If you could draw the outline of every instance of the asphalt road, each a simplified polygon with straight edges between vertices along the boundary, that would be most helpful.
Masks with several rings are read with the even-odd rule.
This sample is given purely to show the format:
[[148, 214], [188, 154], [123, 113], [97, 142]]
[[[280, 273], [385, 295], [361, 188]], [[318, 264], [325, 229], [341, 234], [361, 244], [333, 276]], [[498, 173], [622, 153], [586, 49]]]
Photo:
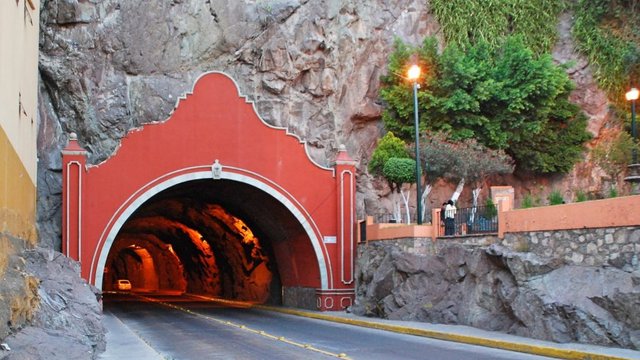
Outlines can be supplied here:
[[364, 328], [255, 309], [238, 307], [187, 296], [154, 296], [142, 297], [117, 295], [105, 297], [104, 308], [115, 315], [148, 344], [167, 359], [324, 359], [337, 358], [360, 359], [465, 359], [548, 359], [543, 357], [507, 351]]

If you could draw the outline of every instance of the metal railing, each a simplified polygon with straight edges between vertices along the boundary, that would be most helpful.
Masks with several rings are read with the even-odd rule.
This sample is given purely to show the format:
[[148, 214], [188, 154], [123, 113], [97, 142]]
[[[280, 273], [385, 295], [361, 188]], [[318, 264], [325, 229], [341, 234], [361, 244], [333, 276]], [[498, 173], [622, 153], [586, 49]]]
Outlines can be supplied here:
[[474, 208], [460, 208], [456, 210], [456, 213], [453, 219], [445, 219], [441, 222], [442, 230], [440, 233], [446, 236], [455, 236], [473, 234], [498, 233], [498, 219], [496, 207], [479, 206]]

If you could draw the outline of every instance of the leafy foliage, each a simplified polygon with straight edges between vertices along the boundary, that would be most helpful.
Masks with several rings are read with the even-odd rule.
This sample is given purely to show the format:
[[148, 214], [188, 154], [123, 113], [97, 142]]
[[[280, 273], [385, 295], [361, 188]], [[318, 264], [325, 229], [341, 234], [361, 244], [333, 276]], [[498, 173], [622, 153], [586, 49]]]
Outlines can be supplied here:
[[556, 205], [563, 204], [564, 202], [562, 195], [559, 190], [553, 190], [549, 195], [548, 197], [549, 205]]
[[588, 195], [582, 190], [577, 190], [575, 194], [575, 202], [583, 202], [588, 200]]
[[531, 208], [535, 206], [536, 202], [532, 196], [531, 194], [526, 194], [523, 199], [521, 204], [521, 208], [525, 209], [527, 208]]
[[428, 178], [434, 180], [440, 177], [452, 179], [459, 179], [463, 178], [470, 183], [477, 183], [492, 175], [512, 173], [513, 169], [513, 160], [501, 150], [495, 150], [487, 148], [473, 139], [466, 139], [456, 142], [448, 141], [445, 133], [427, 133], [428, 135], [421, 148], [421, 156], [425, 159], [424, 168]]
[[485, 211], [484, 216], [489, 219], [491, 219], [498, 215], [498, 210], [495, 204], [491, 198], [487, 198], [485, 204]]
[[487, 42], [493, 47], [500, 46], [501, 40], [510, 35], [521, 35], [526, 45], [539, 54], [549, 51], [554, 44], [557, 36], [556, 27], [558, 15], [564, 9], [564, 2], [556, 0], [498, 0], [489, 2], [480, 0], [431, 0], [430, 2], [433, 13], [441, 26], [447, 42], [463, 47], [480, 42]]
[[575, 19], [572, 30], [574, 36], [577, 40], [578, 50], [587, 56], [590, 62], [594, 67], [594, 75], [601, 88], [605, 89], [613, 102], [620, 106], [624, 103], [624, 94], [630, 82], [637, 85], [640, 78], [640, 2], [636, 0], [577, 0], [574, 5]]
[[[396, 74], [403, 72], [408, 64], [417, 61], [424, 69], [428, 69], [420, 80], [424, 85], [419, 94], [420, 128], [447, 133], [450, 140], [458, 141], [474, 138], [481, 144], [492, 149], [503, 150], [514, 158], [519, 169], [541, 173], [568, 172], [579, 158], [583, 148], [583, 143], [591, 137], [586, 131], [586, 118], [580, 115], [578, 107], [567, 100], [573, 85], [562, 67], [555, 65], [549, 55], [536, 56], [523, 43], [520, 37], [511, 37], [500, 47], [495, 49], [482, 40], [464, 50], [455, 44], [445, 48], [442, 54], [438, 54], [436, 40], [427, 37], [420, 48], [413, 49], [397, 40], [389, 65], [389, 73]], [[412, 91], [410, 85], [396, 76], [391, 75], [382, 78], [381, 96], [387, 105], [383, 114], [383, 120], [387, 129], [393, 131], [406, 140], [411, 140], [413, 131], [413, 112]], [[410, 61], [413, 53], [419, 59]]]
[[616, 136], [599, 142], [592, 152], [593, 162], [601, 168], [610, 178], [615, 180], [617, 176], [627, 164], [631, 163], [632, 159], [632, 153], [634, 149], [638, 151], [638, 147], [628, 133], [624, 132], [619, 132]]
[[437, 133], [427, 132], [427, 136], [421, 142], [420, 155], [424, 162], [422, 168], [427, 177], [427, 181], [433, 182], [439, 178], [443, 178], [454, 179], [458, 177], [453, 171], [454, 171], [458, 157], [458, 149], [455, 143], [447, 140], [446, 134], [442, 133]]
[[383, 176], [383, 170], [386, 162], [391, 158], [410, 158], [405, 142], [401, 139], [397, 137], [391, 132], [387, 132], [379, 142], [372, 155], [372, 158], [368, 165], [369, 172], [374, 175]]
[[415, 173], [416, 163], [414, 159], [408, 158], [400, 158], [392, 157], [385, 162], [383, 169], [383, 177], [389, 182], [391, 189], [400, 192], [403, 183], [415, 183]]

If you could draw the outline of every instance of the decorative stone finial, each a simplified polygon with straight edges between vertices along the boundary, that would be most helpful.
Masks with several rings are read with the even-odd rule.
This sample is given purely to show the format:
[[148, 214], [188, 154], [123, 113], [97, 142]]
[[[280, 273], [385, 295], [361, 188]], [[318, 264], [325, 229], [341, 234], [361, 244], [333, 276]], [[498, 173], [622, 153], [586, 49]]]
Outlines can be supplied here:
[[69, 140], [76, 141], [77, 141], [77, 134], [75, 132], [71, 132], [69, 135]]
[[214, 165], [213, 163], [212, 166], [212, 178], [215, 180], [217, 180], [221, 178], [222, 170], [222, 165], [220, 164], [218, 159], [215, 159]]
[[340, 152], [344, 151], [348, 151], [346, 149], [346, 146], [343, 144], [340, 144], [339, 146], [339, 150]]

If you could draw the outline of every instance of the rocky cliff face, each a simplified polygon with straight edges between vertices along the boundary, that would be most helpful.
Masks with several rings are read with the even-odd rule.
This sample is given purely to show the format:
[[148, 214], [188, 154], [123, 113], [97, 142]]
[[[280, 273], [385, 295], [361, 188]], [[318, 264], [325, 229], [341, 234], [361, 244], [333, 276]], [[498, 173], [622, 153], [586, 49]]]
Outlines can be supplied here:
[[[381, 108], [377, 98], [378, 81], [395, 35], [417, 44], [425, 34], [434, 34], [438, 27], [430, 18], [424, 1], [349, 1], [337, 0], [319, 1], [291, 0], [227, 2], [219, 0], [146, 2], [122, 1], [42, 0], [40, 58], [38, 217], [41, 247], [60, 250], [61, 163], [60, 150], [66, 145], [70, 132], [76, 132], [83, 147], [89, 151], [89, 162], [95, 164], [105, 160], [115, 152], [127, 132], [146, 123], [164, 121], [172, 110], [179, 96], [189, 91], [196, 78], [206, 71], [222, 71], [236, 79], [242, 92], [253, 101], [264, 120], [274, 125], [285, 127], [308, 142], [309, 154], [320, 164], [330, 164], [340, 144], [345, 144], [353, 157], [367, 159], [380, 133], [379, 120]], [[81, 303], [92, 303], [91, 296], [66, 292], [64, 283], [59, 283], [47, 303], [61, 314], [73, 310], [59, 307], [81, 296]], [[365, 200], [368, 207], [376, 207], [376, 196], [368, 178], [363, 176], [359, 181], [359, 213], [364, 214]], [[68, 348], [99, 349], [101, 329], [82, 325], [83, 345]], [[69, 263], [56, 270], [64, 274], [77, 276], [77, 270]], [[38, 328], [22, 331], [27, 337]], [[360, 169], [363, 174], [367, 161], [361, 161]], [[33, 325], [40, 326], [50, 322], [42, 320]], [[44, 316], [55, 316], [45, 308]]]
[[391, 319], [467, 325], [494, 331], [501, 331], [523, 336], [559, 342], [577, 342], [640, 349], [640, 326], [635, 309], [640, 305], [640, 274], [609, 267], [566, 266], [561, 259], [540, 257], [531, 253], [519, 253], [497, 245], [486, 247], [466, 247], [458, 244], [444, 245], [434, 254], [418, 254], [400, 250], [398, 246], [389, 242], [375, 242], [361, 246], [358, 260], [357, 287], [357, 301], [351, 310], [357, 314]]
[[[412, 0], [394, 1], [331, 0], [323, 1], [280, 0], [274, 1], [172, 1], [153, 4], [111, 0], [96, 2], [69, 0], [43, 1], [40, 72], [42, 81], [41, 102], [40, 181], [43, 230], [58, 235], [60, 151], [70, 132], [77, 132], [81, 144], [89, 151], [91, 163], [103, 161], [117, 150], [120, 139], [131, 129], [146, 123], [165, 120], [175, 104], [178, 96], [188, 91], [196, 78], [205, 71], [223, 71], [236, 79], [242, 92], [255, 102], [260, 115], [269, 123], [285, 127], [307, 141], [310, 155], [321, 164], [331, 163], [340, 144], [345, 144], [352, 157], [360, 160], [360, 172], [364, 175], [367, 160], [379, 136], [381, 107], [378, 98], [379, 77], [383, 71], [395, 36], [417, 44], [425, 35], [435, 34], [438, 28], [430, 16], [425, 2]], [[366, 207], [375, 208], [377, 197], [368, 177], [361, 175], [358, 185], [359, 213], [364, 215]]]
[[[0, 351], [0, 359], [31, 359], [35, 360], [46, 359], [95, 359], [98, 353], [103, 352], [106, 346], [101, 316], [101, 305], [98, 301], [100, 296], [96, 288], [89, 285], [79, 277], [80, 270], [78, 264], [57, 252], [39, 247], [22, 253], [20, 258], [14, 257], [18, 262], [13, 264], [18, 271], [27, 276], [28, 285], [28, 293], [19, 297], [15, 297], [10, 305], [12, 316], [8, 323], [11, 331], [9, 336], [3, 337], [2, 342], [9, 345], [10, 351]], [[12, 276], [4, 276], [3, 287], [11, 287], [14, 281]]]

